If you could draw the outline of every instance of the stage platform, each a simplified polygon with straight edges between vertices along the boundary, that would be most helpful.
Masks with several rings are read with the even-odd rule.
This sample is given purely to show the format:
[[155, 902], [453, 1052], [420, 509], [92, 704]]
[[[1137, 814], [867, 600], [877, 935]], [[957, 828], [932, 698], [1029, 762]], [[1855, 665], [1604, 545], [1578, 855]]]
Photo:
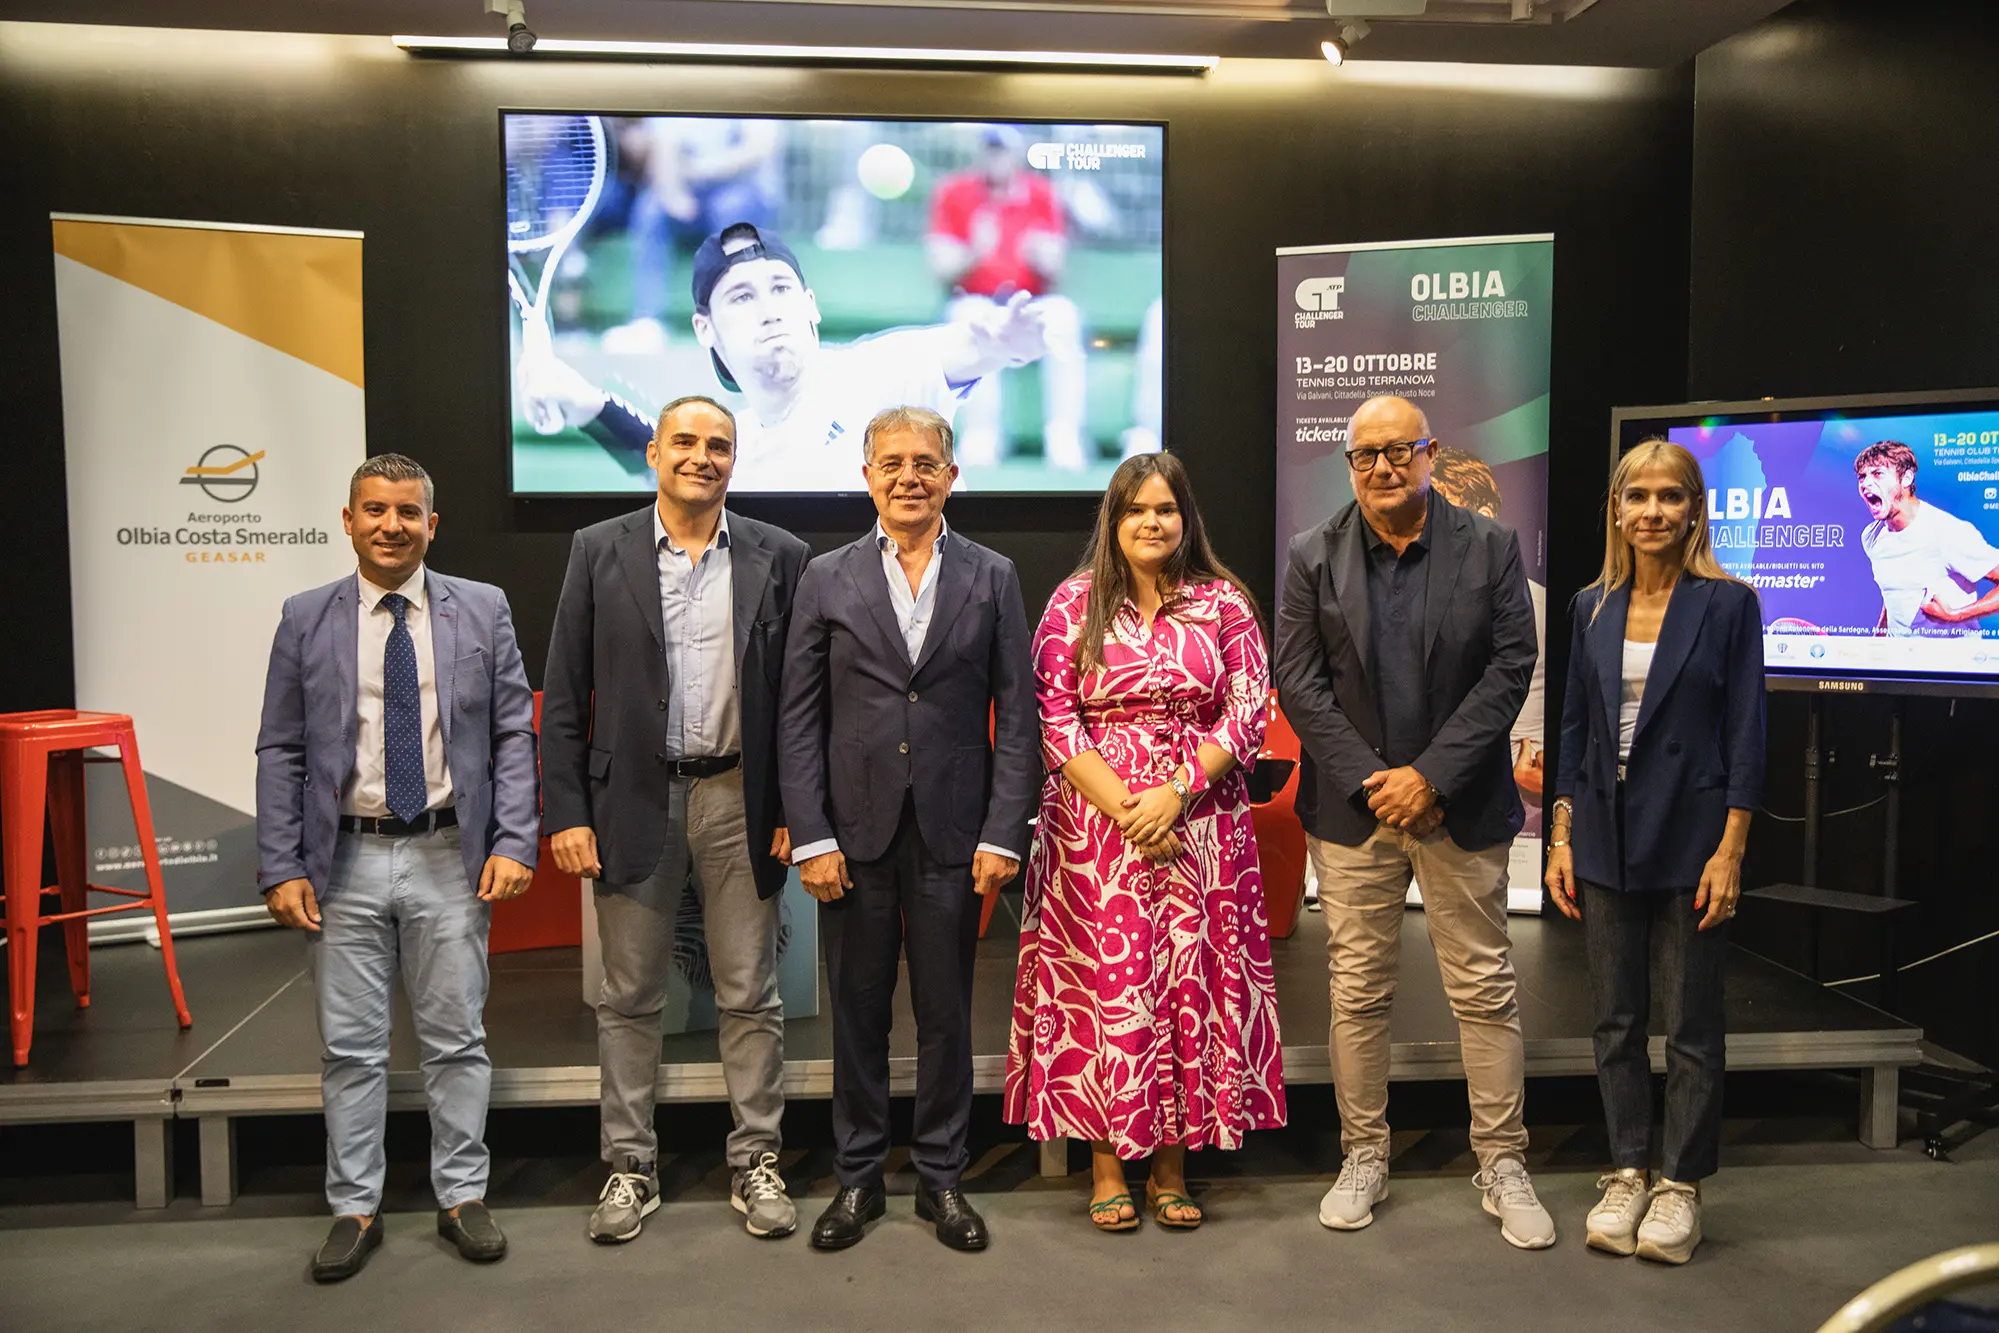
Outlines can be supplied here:
[[[75, 1008], [62, 966], [43, 967], [31, 1066], [0, 1071], [0, 1122], [127, 1121], [134, 1123], [137, 1203], [162, 1208], [171, 1197], [173, 1120], [198, 1120], [202, 1201], [225, 1204], [235, 1197], [234, 1125], [239, 1117], [319, 1111], [319, 1048], [302, 937], [275, 929], [178, 941], [181, 972], [196, 1026], [177, 1030], [154, 948], [136, 943], [93, 951], [93, 1005]], [[1872, 1147], [1894, 1146], [1899, 1068], [1921, 1063], [1921, 1030], [1737, 948], [1728, 972], [1728, 1069], [1858, 1069], [1862, 1074], [1859, 1136]], [[495, 1107], [590, 1105], [598, 1100], [594, 1014], [581, 1002], [581, 951], [571, 947], [496, 956], [486, 1017]], [[1582, 930], [1564, 920], [1514, 917], [1511, 924], [1529, 1077], [1587, 1075], [1593, 1071]], [[1422, 912], [1411, 910], [1405, 923], [1390, 1072], [1394, 1081], [1461, 1078], [1456, 1026], [1442, 991]], [[1306, 913], [1291, 938], [1273, 942], [1287, 1077], [1294, 1084], [1329, 1082], [1329, 1004], [1324, 926], [1318, 914]], [[980, 946], [975, 988], [975, 1081], [981, 1094], [1001, 1090], [1017, 948], [1017, 897], [1007, 897]], [[658, 1088], [662, 1101], [721, 1101], [726, 1096], [714, 1033], [673, 1035], [664, 1042]], [[787, 1092], [795, 1098], [826, 1097], [831, 1091], [831, 1027], [822, 993], [821, 1015], [786, 1024]], [[399, 999], [391, 1059], [391, 1107], [419, 1109], [424, 1105], [414, 1037]], [[899, 1094], [914, 1092], [915, 1048], [905, 984], [892, 1043], [892, 1085]], [[1044, 1148], [1046, 1170], [1066, 1170], [1066, 1147]], [[1663, 1069], [1663, 1038], [1653, 1036], [1653, 1064]]]

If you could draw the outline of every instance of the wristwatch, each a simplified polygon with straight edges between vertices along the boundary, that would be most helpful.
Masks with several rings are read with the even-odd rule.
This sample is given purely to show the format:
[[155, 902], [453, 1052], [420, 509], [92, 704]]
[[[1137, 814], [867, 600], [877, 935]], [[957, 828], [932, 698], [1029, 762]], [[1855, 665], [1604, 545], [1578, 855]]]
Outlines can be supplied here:
[[1184, 807], [1190, 802], [1192, 793], [1188, 784], [1180, 778], [1177, 772], [1169, 778], [1169, 785]]

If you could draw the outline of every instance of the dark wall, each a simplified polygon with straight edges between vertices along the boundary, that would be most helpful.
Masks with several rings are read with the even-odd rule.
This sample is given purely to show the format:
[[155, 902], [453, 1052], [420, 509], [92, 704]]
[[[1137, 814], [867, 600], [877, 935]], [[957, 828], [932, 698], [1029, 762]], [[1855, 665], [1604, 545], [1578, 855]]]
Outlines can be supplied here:
[[[9, 563], [32, 562], [49, 577], [16, 581], [19, 621], [46, 636], [46, 652], [0, 656], [0, 710], [65, 703], [71, 695], [56, 329], [46, 213], [55, 210], [365, 230], [368, 448], [418, 456], [439, 479], [439, 567], [506, 586], [537, 681], [570, 531], [630, 502], [515, 501], [506, 494], [505, 292], [495, 276], [499, 106], [549, 106], [766, 113], [1166, 120], [1168, 127], [1168, 444], [1187, 460], [1218, 547], [1267, 601], [1273, 591], [1274, 247], [1348, 240], [1555, 231], [1554, 513], [1580, 516], [1600, 503], [1606, 410], [1615, 403], [1676, 399], [1684, 381], [1691, 72], [1388, 67], [1346, 78], [1320, 62], [1228, 61], [1210, 78], [412, 60], [381, 39], [9, 26], [0, 35], [0, 242], [14, 255], [7, 356], [0, 360], [8, 455], [38, 485], [0, 492]], [[953, 523], [1017, 560], [1032, 613], [1077, 558], [1094, 501], [968, 497], [952, 502]], [[793, 528], [821, 549], [859, 533], [873, 517], [865, 502], [763, 500], [740, 507]], [[1597, 536], [1584, 525], [1555, 532], [1552, 583], [1560, 596], [1591, 575]]]
[[[1953, 0], [1911, 0], [1888, 8], [1854, 0], [1804, 0], [1697, 59], [1689, 393], [1696, 400], [1999, 386], [1999, 279], [1993, 218], [1999, 214], [1999, 11]], [[1900, 943], [1904, 963], [1999, 928], [1999, 900], [1991, 869], [1999, 860], [1998, 702], [1909, 700], [1898, 891], [1921, 902]], [[1991, 1062], [1999, 1057], [1991, 968], [1999, 962], [1999, 941], [1988, 941], [1904, 974], [1901, 1008], [1944, 1044]], [[1889, 703], [1876, 699], [1829, 699], [1822, 705], [1832, 761], [1824, 808], [1837, 811], [1876, 799], [1885, 788], [1869, 757], [1886, 753]], [[1877, 892], [1883, 880], [1883, 809], [1876, 806], [1826, 821], [1818, 878], [1825, 887]], [[1768, 809], [1794, 816], [1802, 810], [1803, 697], [1772, 696]], [[1801, 827], [1764, 818], [1752, 840], [1751, 882], [1796, 878], [1802, 848]], [[1874, 937], [1836, 928], [1828, 937], [1827, 976], [1847, 977], [1875, 972]], [[1744, 938], [1804, 964], [1795, 918], [1747, 919]]]

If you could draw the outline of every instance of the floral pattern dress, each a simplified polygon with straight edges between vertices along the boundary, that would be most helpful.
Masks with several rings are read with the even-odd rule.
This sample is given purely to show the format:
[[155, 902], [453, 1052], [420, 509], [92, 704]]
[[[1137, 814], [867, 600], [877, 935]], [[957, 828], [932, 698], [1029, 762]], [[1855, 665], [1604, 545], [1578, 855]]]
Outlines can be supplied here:
[[[1004, 1104], [1005, 1117], [1041, 1140], [1064, 1136], [1111, 1143], [1122, 1158], [1142, 1157], [1163, 1145], [1236, 1148], [1246, 1130], [1280, 1126], [1286, 1115], [1267, 917], [1243, 770], [1262, 744], [1268, 683], [1267, 651], [1250, 601], [1225, 580], [1185, 588], [1149, 627], [1130, 603], [1120, 609], [1104, 646], [1105, 665], [1079, 675], [1074, 662], [1091, 580], [1080, 574], [1057, 589], [1036, 632], [1034, 656], [1047, 778], [1029, 864]], [[1061, 775], [1062, 764], [1092, 749], [1135, 791], [1160, 784], [1185, 762], [1198, 785], [1175, 830], [1184, 850], [1167, 866], [1152, 865], [1125, 844], [1116, 826]], [[1239, 764], [1207, 789], [1195, 753], [1207, 741], [1225, 748]]]

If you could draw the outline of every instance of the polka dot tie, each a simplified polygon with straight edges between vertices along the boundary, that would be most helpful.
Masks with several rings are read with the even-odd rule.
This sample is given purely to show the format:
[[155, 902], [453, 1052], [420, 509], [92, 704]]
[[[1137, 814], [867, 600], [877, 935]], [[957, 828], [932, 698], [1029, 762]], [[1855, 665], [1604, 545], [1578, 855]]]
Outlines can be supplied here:
[[391, 814], [408, 823], [422, 814], [427, 806], [427, 788], [424, 769], [420, 687], [413, 639], [404, 619], [410, 602], [400, 594], [387, 594], [381, 601], [396, 619], [386, 642], [383, 671], [386, 795]]

